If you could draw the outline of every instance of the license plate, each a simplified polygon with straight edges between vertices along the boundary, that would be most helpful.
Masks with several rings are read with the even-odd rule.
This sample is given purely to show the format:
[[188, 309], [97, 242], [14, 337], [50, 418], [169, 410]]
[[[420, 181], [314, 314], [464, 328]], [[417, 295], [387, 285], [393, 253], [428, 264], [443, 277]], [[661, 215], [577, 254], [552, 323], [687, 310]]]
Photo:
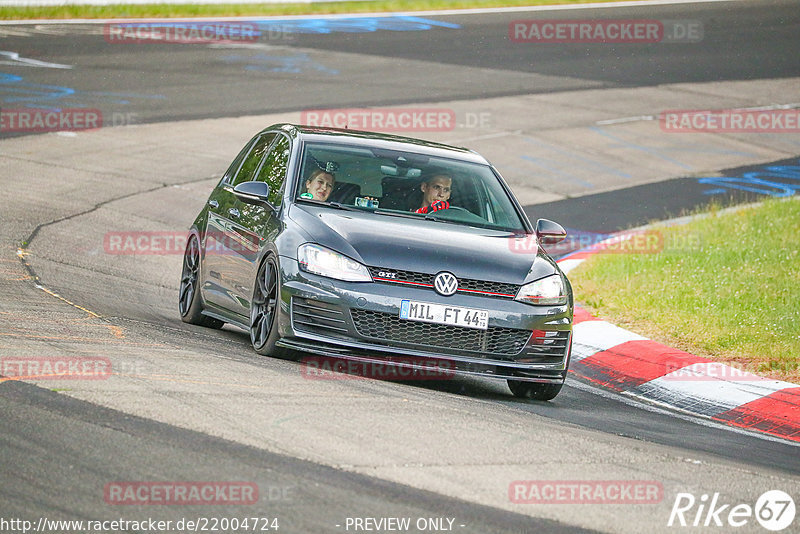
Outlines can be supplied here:
[[488, 326], [489, 311], [485, 310], [460, 307], [406, 300], [402, 300], [399, 317], [402, 319], [439, 324], [486, 330]]

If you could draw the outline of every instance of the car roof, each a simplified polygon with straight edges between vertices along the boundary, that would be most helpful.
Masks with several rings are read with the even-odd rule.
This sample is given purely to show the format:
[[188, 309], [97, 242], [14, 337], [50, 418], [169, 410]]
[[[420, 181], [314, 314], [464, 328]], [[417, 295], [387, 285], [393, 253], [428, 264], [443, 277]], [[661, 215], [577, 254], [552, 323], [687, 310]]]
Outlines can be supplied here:
[[281, 130], [304, 142], [319, 142], [345, 144], [354, 146], [373, 147], [410, 152], [439, 157], [450, 158], [482, 164], [489, 165], [488, 161], [475, 151], [462, 147], [457, 147], [445, 144], [408, 137], [381, 133], [346, 129], [319, 127], [305, 125], [287, 124], [276, 124], [265, 129], [265, 131]]

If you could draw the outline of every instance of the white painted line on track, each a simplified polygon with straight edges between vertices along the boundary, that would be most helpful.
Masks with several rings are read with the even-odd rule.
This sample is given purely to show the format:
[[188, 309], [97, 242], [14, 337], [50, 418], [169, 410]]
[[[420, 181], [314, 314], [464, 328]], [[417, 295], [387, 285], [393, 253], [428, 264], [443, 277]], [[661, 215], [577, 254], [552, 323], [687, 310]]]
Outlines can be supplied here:
[[626, 123], [633, 122], [646, 121], [650, 121], [654, 120], [658, 117], [654, 115], [640, 115], [642, 116], [626, 117], [622, 118], [605, 120], [597, 121], [595, 124], [600, 126]]

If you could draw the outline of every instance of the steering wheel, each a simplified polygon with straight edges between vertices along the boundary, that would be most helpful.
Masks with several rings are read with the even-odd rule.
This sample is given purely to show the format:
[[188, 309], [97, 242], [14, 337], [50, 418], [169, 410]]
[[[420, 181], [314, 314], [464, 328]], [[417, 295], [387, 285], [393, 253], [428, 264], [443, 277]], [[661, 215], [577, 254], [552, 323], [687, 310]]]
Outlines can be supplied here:
[[[456, 210], [469, 213], [473, 213], [468, 210], [462, 207], [458, 206], [452, 206], [452, 205], [447, 208], [444, 209], [447, 210]], [[440, 209], [436, 211], [445, 211]]]

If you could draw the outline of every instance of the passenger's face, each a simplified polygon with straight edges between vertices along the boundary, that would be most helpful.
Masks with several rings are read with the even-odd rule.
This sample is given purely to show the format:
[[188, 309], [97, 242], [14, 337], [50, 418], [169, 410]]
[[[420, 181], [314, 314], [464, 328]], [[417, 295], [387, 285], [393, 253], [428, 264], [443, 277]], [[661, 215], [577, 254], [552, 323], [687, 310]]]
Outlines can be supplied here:
[[306, 190], [312, 195], [313, 199], [320, 201], [326, 201], [331, 193], [334, 186], [334, 177], [327, 173], [317, 174], [313, 179], [306, 181]]
[[423, 206], [429, 206], [434, 202], [439, 200], [444, 201], [449, 200], [451, 192], [452, 179], [446, 176], [435, 176], [427, 182], [421, 183], [421, 189], [423, 193]]

